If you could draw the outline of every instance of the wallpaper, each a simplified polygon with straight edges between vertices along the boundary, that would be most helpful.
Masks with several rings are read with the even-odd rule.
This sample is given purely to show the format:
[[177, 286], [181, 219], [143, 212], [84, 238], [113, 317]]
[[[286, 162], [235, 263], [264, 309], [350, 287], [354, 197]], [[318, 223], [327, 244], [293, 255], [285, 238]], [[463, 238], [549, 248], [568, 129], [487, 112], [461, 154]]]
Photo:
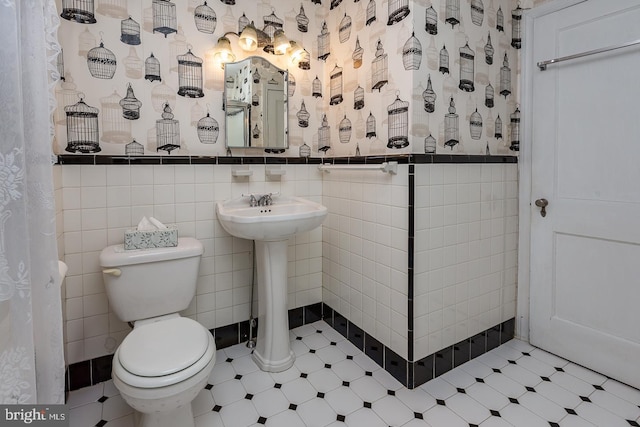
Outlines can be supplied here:
[[277, 28], [306, 49], [309, 58], [294, 66], [286, 55], [275, 55], [259, 50], [251, 53], [240, 50], [235, 34], [229, 36], [237, 61], [256, 54], [289, 71], [288, 123], [289, 149], [272, 155], [297, 156], [353, 156], [373, 154], [429, 153], [448, 154], [517, 154], [519, 147], [519, 111], [517, 90], [522, 8], [510, 0], [287, 0], [275, 2], [240, 0], [143, 0], [131, 3], [125, 0], [60, 0], [57, 5], [63, 18], [58, 35], [64, 52], [58, 64], [64, 77], [55, 89], [57, 98], [55, 151], [59, 154], [140, 155], [261, 155], [263, 150], [225, 149], [225, 120], [222, 100], [225, 87], [223, 70], [211, 61], [217, 38], [228, 32], [239, 32], [250, 22], [269, 35]]

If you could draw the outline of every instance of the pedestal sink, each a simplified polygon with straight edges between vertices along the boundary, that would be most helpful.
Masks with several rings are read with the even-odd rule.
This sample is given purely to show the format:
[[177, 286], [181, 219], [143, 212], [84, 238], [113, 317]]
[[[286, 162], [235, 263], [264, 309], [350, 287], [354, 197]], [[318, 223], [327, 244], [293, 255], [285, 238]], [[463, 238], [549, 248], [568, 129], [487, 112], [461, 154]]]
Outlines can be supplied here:
[[216, 204], [217, 217], [224, 229], [232, 235], [241, 238], [255, 240], [257, 272], [259, 325], [256, 347], [253, 353], [253, 359], [263, 371], [278, 372], [288, 369], [294, 363], [294, 355], [290, 348], [287, 305], [287, 240], [298, 233], [307, 232], [321, 225], [327, 214], [327, 208], [320, 204], [299, 197], [283, 196], [274, 196], [272, 204], [265, 206], [250, 206], [249, 197], [240, 197]]

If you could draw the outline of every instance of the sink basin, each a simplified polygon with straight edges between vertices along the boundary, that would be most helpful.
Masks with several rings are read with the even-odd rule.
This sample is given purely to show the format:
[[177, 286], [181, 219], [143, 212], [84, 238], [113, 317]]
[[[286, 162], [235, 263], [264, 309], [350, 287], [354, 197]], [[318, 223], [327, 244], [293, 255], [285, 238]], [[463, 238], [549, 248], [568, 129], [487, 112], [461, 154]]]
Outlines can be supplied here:
[[216, 203], [216, 210], [218, 218], [224, 229], [232, 235], [238, 237], [253, 240], [271, 241], [276, 240], [285, 240], [298, 233], [309, 231], [321, 225], [327, 214], [327, 208], [321, 204], [302, 198], [290, 196], [273, 196], [273, 205], [250, 207], [248, 197], [242, 197]]

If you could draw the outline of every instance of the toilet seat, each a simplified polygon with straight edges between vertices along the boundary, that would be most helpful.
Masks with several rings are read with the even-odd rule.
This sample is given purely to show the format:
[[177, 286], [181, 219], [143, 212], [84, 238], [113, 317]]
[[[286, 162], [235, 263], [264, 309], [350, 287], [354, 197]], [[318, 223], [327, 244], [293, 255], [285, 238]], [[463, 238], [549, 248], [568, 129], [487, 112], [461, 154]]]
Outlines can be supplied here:
[[215, 355], [215, 346], [213, 338], [207, 329], [192, 319], [180, 317], [175, 317], [169, 319], [143, 325], [135, 328], [123, 341], [114, 355], [113, 372], [121, 380], [134, 387], [149, 388], [166, 387], [185, 380], [196, 374], [208, 364]]

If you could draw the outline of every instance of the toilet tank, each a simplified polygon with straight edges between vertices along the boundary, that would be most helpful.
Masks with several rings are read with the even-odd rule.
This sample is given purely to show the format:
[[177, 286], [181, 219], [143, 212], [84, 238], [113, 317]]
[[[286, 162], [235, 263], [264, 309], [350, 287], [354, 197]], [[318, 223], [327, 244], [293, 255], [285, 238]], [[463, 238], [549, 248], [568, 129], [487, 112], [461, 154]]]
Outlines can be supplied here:
[[199, 264], [204, 250], [201, 242], [193, 238], [179, 238], [177, 247], [140, 250], [124, 250], [123, 245], [110, 246], [102, 250], [100, 259], [106, 291], [112, 311], [123, 321], [129, 322], [178, 312], [186, 309], [195, 295]]

